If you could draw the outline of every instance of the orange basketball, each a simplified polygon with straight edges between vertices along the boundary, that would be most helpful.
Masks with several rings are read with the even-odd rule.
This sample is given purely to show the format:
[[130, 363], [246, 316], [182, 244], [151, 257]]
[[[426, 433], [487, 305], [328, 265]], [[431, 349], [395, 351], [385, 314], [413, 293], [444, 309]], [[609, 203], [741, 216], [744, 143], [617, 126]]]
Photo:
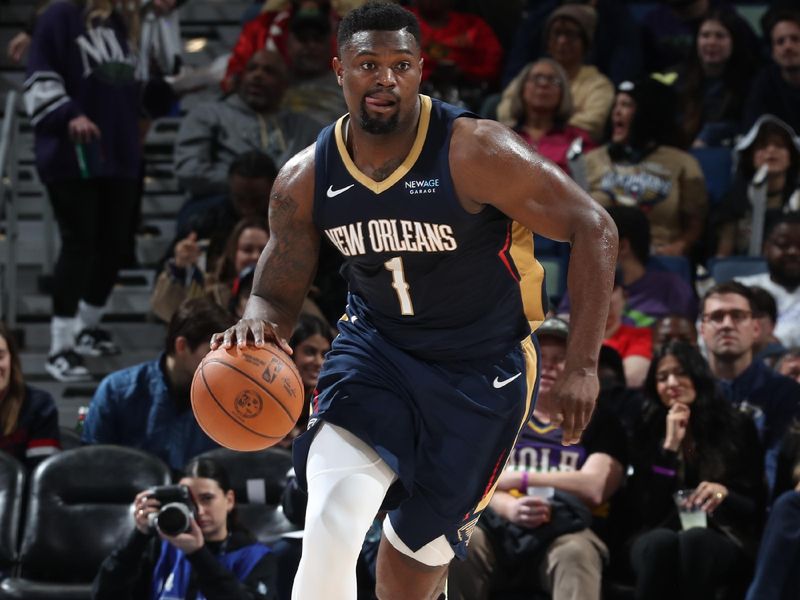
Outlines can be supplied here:
[[304, 402], [304, 390], [301, 378], [291, 358], [275, 346], [259, 348], [248, 346], [244, 348], [233, 347], [229, 349], [221, 347], [207, 354], [195, 372], [191, 389], [191, 405], [197, 421], [206, 434], [222, 446], [238, 451], [256, 451], [272, 446], [287, 435], [300, 417]]

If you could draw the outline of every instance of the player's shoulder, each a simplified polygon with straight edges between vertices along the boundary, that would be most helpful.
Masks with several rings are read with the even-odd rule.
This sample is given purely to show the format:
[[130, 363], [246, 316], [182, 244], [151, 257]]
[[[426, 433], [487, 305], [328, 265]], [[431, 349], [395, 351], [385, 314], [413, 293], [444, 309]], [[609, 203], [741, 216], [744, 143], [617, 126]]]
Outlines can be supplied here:
[[313, 194], [314, 181], [315, 177], [315, 160], [316, 142], [299, 152], [289, 159], [279, 171], [272, 189], [290, 194], [299, 194], [306, 193]]
[[454, 120], [450, 148], [450, 158], [451, 164], [473, 168], [487, 167], [492, 169], [499, 162], [504, 162], [514, 156], [518, 157], [522, 155], [529, 158], [534, 154], [531, 149], [518, 134], [508, 127], [496, 121], [488, 119], [461, 118]]

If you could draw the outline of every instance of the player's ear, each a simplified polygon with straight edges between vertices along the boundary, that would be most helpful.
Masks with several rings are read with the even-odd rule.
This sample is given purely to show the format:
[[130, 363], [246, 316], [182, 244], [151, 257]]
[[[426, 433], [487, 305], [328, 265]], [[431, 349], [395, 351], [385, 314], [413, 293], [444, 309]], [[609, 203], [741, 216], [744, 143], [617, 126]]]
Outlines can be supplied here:
[[343, 65], [339, 57], [334, 57], [332, 60], [332, 64], [333, 70], [336, 75], [338, 84], [341, 86], [343, 82]]

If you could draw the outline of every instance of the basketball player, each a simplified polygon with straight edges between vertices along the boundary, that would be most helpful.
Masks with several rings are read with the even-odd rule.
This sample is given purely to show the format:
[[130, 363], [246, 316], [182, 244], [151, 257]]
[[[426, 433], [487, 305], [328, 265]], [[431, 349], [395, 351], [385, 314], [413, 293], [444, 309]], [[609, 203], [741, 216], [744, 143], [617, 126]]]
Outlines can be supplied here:
[[573, 307], [566, 369], [555, 390], [565, 443], [576, 443], [590, 417], [598, 390], [596, 369], [617, 254], [617, 231], [605, 212], [550, 163], [537, 156], [510, 129], [419, 94], [422, 64], [417, 19], [397, 5], [369, 3], [349, 13], [341, 23], [333, 66], [350, 111], [283, 168], [273, 188], [270, 209], [271, 239], [259, 261], [253, 292], [240, 323], [213, 338], [211, 347], [275, 343], [289, 353], [286, 343], [315, 272], [320, 241], [324, 237], [344, 255], [349, 289], [348, 304], [318, 383], [319, 393], [307, 431], [294, 442], [297, 479], [309, 492], [302, 558], [293, 589], [293, 600], [355, 600], [355, 563], [365, 535], [377, 511], [387, 510], [377, 567], [377, 596], [383, 600], [427, 600], [441, 597], [449, 560], [465, 554], [469, 536], [489, 500], [520, 429], [532, 409], [537, 381], [537, 352], [530, 331], [544, 319], [543, 270], [534, 259], [530, 230], [573, 244], [568, 280]]

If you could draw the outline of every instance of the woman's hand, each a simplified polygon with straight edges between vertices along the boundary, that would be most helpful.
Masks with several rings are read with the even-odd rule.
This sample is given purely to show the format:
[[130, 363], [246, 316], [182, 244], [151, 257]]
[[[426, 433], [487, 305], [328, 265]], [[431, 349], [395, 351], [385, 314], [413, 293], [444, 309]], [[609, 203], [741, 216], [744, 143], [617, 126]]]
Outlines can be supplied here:
[[215, 350], [220, 347], [229, 348], [236, 344], [240, 347], [245, 347], [248, 343], [248, 338], [252, 337], [253, 342], [256, 347], [263, 347], [270, 343], [277, 345], [288, 355], [294, 354], [287, 341], [279, 335], [277, 325], [262, 319], [243, 318], [239, 322], [222, 333], [213, 334], [211, 340], [211, 351]]
[[204, 539], [202, 531], [193, 516], [190, 521], [190, 531], [173, 536], [166, 535], [159, 530], [159, 536], [176, 548], [188, 555], [195, 552], [204, 546]]
[[671, 406], [667, 415], [665, 440], [663, 445], [664, 449], [676, 452], [679, 448], [685, 437], [689, 422], [691, 412], [689, 406], [682, 403], [677, 402]]
[[81, 115], [70, 120], [68, 124], [68, 133], [73, 142], [82, 144], [91, 142], [101, 137], [101, 132], [97, 125], [85, 116]]
[[725, 486], [719, 483], [703, 481], [697, 487], [689, 499], [689, 503], [699, 507], [706, 513], [711, 514], [727, 498], [729, 491]]
[[7, 54], [13, 63], [21, 63], [24, 54], [30, 45], [31, 41], [31, 36], [27, 33], [23, 31], [16, 34], [10, 41], [7, 47]]
[[136, 528], [143, 534], [149, 534], [151, 531], [149, 515], [157, 513], [160, 508], [160, 502], [150, 497], [150, 492], [146, 490], [139, 493], [135, 498], [133, 505], [133, 514]]
[[197, 242], [197, 233], [192, 231], [187, 237], [179, 241], [175, 246], [174, 255], [175, 266], [183, 269], [196, 265], [200, 256], [200, 247]]

